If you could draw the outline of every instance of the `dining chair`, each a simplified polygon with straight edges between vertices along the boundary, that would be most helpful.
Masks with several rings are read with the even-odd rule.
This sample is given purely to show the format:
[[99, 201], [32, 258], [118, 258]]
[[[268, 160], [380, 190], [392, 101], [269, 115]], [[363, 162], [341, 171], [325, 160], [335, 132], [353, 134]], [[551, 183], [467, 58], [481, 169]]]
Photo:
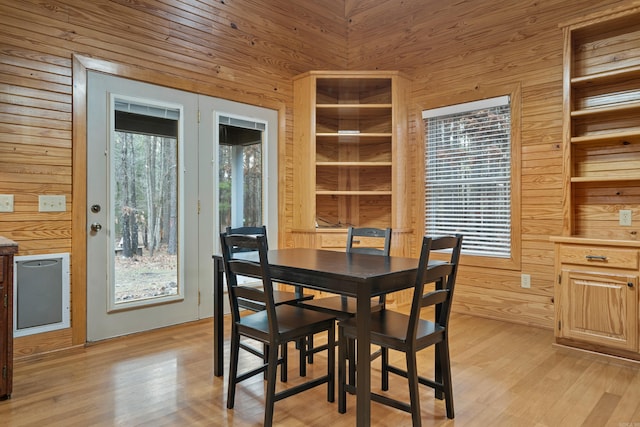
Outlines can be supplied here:
[[[314, 294], [304, 294], [274, 289], [273, 291], [274, 301], [276, 305], [285, 304], [295, 304], [300, 301], [313, 299]], [[266, 225], [260, 226], [226, 227], [226, 235], [236, 234], [234, 235], [265, 236], [266, 240], [265, 242], [268, 250], [268, 242]], [[263, 302], [242, 298], [238, 298], [238, 304], [240, 308], [250, 310], [255, 312], [264, 310], [266, 308]], [[258, 356], [262, 356], [266, 362], [267, 357], [267, 352], [265, 347], [262, 352], [248, 344], [240, 343], [241, 348]], [[285, 347], [284, 367], [281, 371], [281, 381], [286, 382], [288, 369], [288, 358]], [[236, 247], [230, 247], [232, 253], [248, 252], [256, 250], [250, 248]], [[306, 366], [300, 368], [300, 375], [306, 375]], [[300, 342], [298, 345], [299, 351], [307, 351]]]
[[[360, 253], [384, 256], [390, 256], [392, 230], [389, 228], [384, 229], [367, 227], [357, 228], [350, 226], [347, 233], [346, 253]], [[299, 305], [306, 308], [332, 314], [339, 320], [343, 320], [355, 316], [357, 303], [355, 298], [338, 295], [320, 298], [316, 298], [312, 300], [300, 301]], [[377, 298], [372, 299], [371, 308], [372, 311], [378, 311], [384, 308], [386, 295], [382, 295]], [[313, 353], [324, 350], [324, 346], [314, 347], [313, 340], [309, 338], [308, 343], [308, 362], [313, 364]], [[355, 363], [350, 363], [350, 378], [353, 380], [355, 373]], [[349, 353], [349, 361], [354, 360], [355, 347]], [[372, 359], [378, 357], [381, 353], [375, 351], [372, 355]], [[363, 241], [358, 240], [360, 237]]]
[[[448, 325], [462, 243], [462, 235], [437, 237], [424, 237], [414, 286], [412, 304], [408, 315], [387, 309], [371, 314], [371, 326], [370, 333], [371, 343], [382, 347], [383, 356], [382, 377], [382, 391], [389, 390], [389, 372], [408, 378], [410, 403], [403, 402], [378, 393], [371, 393], [371, 400], [411, 413], [413, 426], [421, 426], [420, 405], [418, 385], [422, 384], [434, 388], [436, 398], [445, 400], [447, 418], [454, 419], [453, 397], [448, 339]], [[346, 392], [355, 393], [355, 385], [346, 383], [346, 361], [348, 346], [354, 344], [357, 334], [356, 322], [354, 317], [338, 322], [338, 408], [340, 413], [346, 413]], [[416, 353], [435, 344], [435, 372], [432, 380], [418, 375]], [[389, 348], [406, 354], [406, 370], [388, 364], [388, 354]], [[432, 251], [450, 251], [449, 261], [432, 261], [430, 266], [429, 259]], [[433, 321], [420, 318], [421, 310], [426, 307], [435, 307]], [[425, 284], [435, 284], [434, 289], [425, 292]]]
[[[385, 256], [389, 256], [391, 243], [391, 229], [367, 228], [356, 228], [349, 226], [347, 235], [346, 253], [361, 253]], [[356, 302], [355, 298], [337, 295], [300, 302], [306, 308], [335, 314], [339, 320], [356, 315]], [[382, 295], [372, 305], [372, 309], [379, 309], [384, 306], [386, 296]], [[358, 237], [365, 238], [367, 243], [372, 246], [358, 245]], [[377, 246], [373, 246], [375, 240], [380, 240], [381, 245]]]
[[[300, 301], [314, 299], [314, 294], [305, 294], [301, 295], [294, 292], [273, 289], [275, 304], [294, 304]], [[226, 235], [236, 234], [234, 235], [248, 235], [259, 236], [257, 235], [267, 236], [266, 226], [260, 226], [226, 227]], [[265, 309], [264, 304], [254, 301], [242, 300], [239, 301], [240, 307], [254, 311], [259, 311]], [[241, 252], [245, 252], [249, 251], [248, 249], [232, 248], [231, 249], [234, 253]], [[267, 248], [268, 246], [268, 238], [267, 240]]]
[[[224, 267], [229, 290], [232, 318], [227, 408], [233, 409], [235, 401], [236, 384], [266, 371], [266, 389], [264, 426], [272, 426], [275, 402], [320, 385], [327, 383], [327, 401], [334, 402], [335, 354], [335, 316], [304, 309], [298, 306], [283, 304], [277, 305], [275, 301], [267, 251], [267, 236], [229, 235], [222, 233], [221, 238]], [[309, 380], [276, 393], [276, 373], [278, 365], [282, 370], [285, 354], [278, 356], [278, 348], [285, 348], [288, 342], [299, 342], [307, 336], [327, 332], [328, 363], [326, 375]], [[268, 356], [261, 366], [238, 375], [238, 364], [241, 336], [259, 341], [266, 345]], [[265, 309], [248, 315], [241, 316], [239, 302], [240, 298], [264, 304]], [[238, 284], [237, 276], [247, 276], [260, 278], [262, 282], [262, 289]], [[246, 250], [257, 251], [259, 261], [250, 261], [239, 252]], [[305, 362], [305, 352], [300, 352], [300, 364]]]

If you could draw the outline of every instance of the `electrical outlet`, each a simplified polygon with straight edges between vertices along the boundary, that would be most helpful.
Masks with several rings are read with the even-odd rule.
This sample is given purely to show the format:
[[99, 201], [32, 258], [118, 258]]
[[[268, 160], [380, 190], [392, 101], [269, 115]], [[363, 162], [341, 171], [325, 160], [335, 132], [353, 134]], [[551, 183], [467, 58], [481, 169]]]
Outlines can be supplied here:
[[521, 287], [524, 288], [530, 288], [531, 286], [531, 276], [528, 274], [521, 274]]
[[0, 194], [0, 212], [13, 212], [14, 210], [14, 197], [15, 196], [11, 195], [2, 194], [1, 196]]
[[39, 195], [39, 212], [64, 212], [66, 209], [66, 197], [63, 195]]
[[631, 226], [632, 224], [632, 211], [630, 210], [620, 210], [619, 213], [619, 224], [622, 226]]

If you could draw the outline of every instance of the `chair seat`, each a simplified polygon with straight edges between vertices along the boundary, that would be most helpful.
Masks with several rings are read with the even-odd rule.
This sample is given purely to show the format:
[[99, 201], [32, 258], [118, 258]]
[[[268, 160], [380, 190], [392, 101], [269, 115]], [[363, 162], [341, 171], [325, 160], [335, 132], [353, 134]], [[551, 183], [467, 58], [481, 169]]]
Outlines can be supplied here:
[[[281, 341], [290, 341], [292, 337], [302, 337], [306, 335], [314, 333], [318, 330], [327, 330], [326, 322], [330, 324], [335, 321], [335, 316], [291, 305], [280, 305], [275, 308], [279, 333]], [[269, 327], [267, 311], [260, 311], [240, 318], [238, 325], [239, 329], [245, 334], [249, 335], [256, 339], [260, 339], [264, 340], [269, 334]]]
[[[385, 346], [386, 347], [400, 350], [406, 348], [407, 337], [407, 333], [410, 317], [402, 313], [389, 310], [382, 310], [371, 315], [371, 343]], [[441, 340], [441, 336], [444, 332], [445, 328], [430, 321], [419, 318], [417, 327], [416, 344], [418, 349], [423, 348]], [[338, 326], [344, 328], [344, 332], [346, 337], [355, 339], [357, 334], [356, 318], [343, 319]]]
[[[273, 292], [274, 301], [275, 305], [290, 304], [295, 304], [300, 301], [305, 301], [314, 299], [314, 294], [306, 294], [301, 297], [300, 298], [296, 296], [295, 292], [275, 290]], [[253, 311], [261, 311], [265, 309], [265, 304], [260, 302], [250, 300], [243, 298], [238, 298], [238, 302], [240, 307], [252, 310]]]
[[[343, 297], [338, 295], [329, 297], [313, 299], [299, 302], [298, 305], [302, 307], [334, 315], [340, 320], [349, 318], [355, 316], [357, 309], [357, 302], [355, 298], [349, 297]], [[374, 312], [382, 310], [383, 306], [379, 303], [378, 299], [371, 299], [371, 311]]]

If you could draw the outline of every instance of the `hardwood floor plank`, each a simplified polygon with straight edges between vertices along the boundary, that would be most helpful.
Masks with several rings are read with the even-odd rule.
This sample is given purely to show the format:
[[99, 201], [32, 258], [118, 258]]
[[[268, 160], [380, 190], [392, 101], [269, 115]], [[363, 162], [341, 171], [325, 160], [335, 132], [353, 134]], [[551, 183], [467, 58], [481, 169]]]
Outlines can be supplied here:
[[620, 400], [621, 396], [605, 392], [602, 395], [598, 402], [593, 408], [582, 425], [588, 426], [593, 425], [605, 425], [610, 418], [617, 405]]
[[[89, 346], [16, 360], [14, 370], [14, 391], [11, 399], [0, 403], [0, 424], [10, 427], [37, 426], [239, 426], [258, 425], [263, 421], [265, 382], [258, 376], [240, 384], [237, 389], [236, 404], [233, 410], [226, 410], [227, 377], [213, 377], [212, 354], [212, 323], [211, 319], [101, 342]], [[420, 388], [421, 408], [424, 425], [443, 427], [460, 426], [524, 427], [640, 425], [640, 366], [620, 363], [575, 352], [562, 351], [553, 346], [553, 331], [453, 313], [450, 338], [456, 419], [446, 419], [443, 401], [434, 400], [432, 389]], [[274, 425], [335, 427], [355, 425], [355, 397], [348, 394], [346, 415], [337, 413], [337, 404], [326, 402], [326, 388], [320, 387], [275, 403]], [[372, 403], [372, 425], [394, 427], [410, 424], [410, 415], [385, 406]], [[279, 389], [299, 383], [296, 350], [290, 346], [289, 383], [278, 383]], [[408, 392], [405, 380], [391, 375], [389, 395], [407, 400]], [[433, 365], [433, 352], [427, 351], [419, 353], [419, 370], [429, 376]], [[323, 375], [327, 356], [319, 354], [314, 364], [309, 367], [308, 377]], [[372, 363], [372, 390], [380, 391], [379, 359]], [[240, 369], [256, 365], [255, 357], [241, 354]], [[405, 360], [400, 353], [391, 352], [391, 360], [401, 366]]]

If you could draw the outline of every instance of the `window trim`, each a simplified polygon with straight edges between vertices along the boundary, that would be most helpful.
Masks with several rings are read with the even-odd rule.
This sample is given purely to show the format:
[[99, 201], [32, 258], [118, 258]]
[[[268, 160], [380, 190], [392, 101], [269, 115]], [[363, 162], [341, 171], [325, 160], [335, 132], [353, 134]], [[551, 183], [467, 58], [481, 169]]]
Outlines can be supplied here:
[[[511, 159], [510, 163], [511, 173], [511, 253], [509, 258], [502, 258], [462, 253], [460, 262], [465, 265], [510, 270], [521, 270], [522, 239], [521, 220], [521, 178], [522, 174], [521, 153], [521, 84], [478, 89], [472, 94], [467, 93], [457, 96], [447, 97], [447, 105], [423, 105], [421, 112], [432, 110], [438, 115], [451, 113], [448, 109], [460, 104], [479, 102], [486, 99], [510, 96], [511, 116]], [[419, 148], [422, 152], [419, 158], [422, 165], [420, 169], [421, 179], [420, 189], [422, 206], [425, 206], [425, 169], [423, 161], [426, 151], [424, 120], [420, 115], [419, 123], [421, 143]], [[419, 230], [424, 230], [426, 212], [422, 207]], [[469, 109], [476, 109], [471, 105]]]

